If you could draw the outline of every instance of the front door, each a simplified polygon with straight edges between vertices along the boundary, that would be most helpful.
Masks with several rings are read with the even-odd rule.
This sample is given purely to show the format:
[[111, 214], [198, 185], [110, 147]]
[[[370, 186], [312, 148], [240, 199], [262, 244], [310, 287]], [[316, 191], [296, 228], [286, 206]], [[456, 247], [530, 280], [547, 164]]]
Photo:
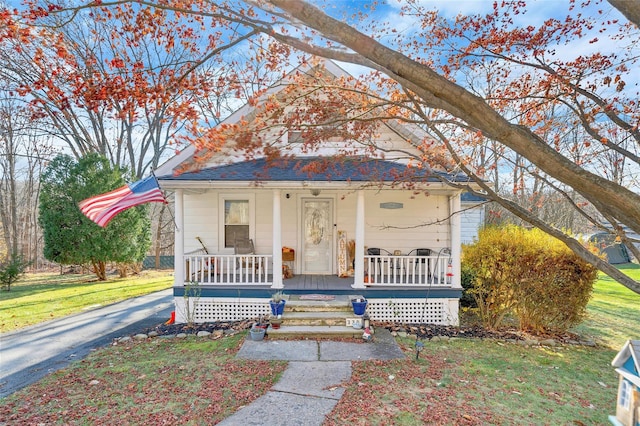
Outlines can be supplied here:
[[302, 221], [303, 228], [302, 261], [302, 274], [332, 274], [333, 258], [333, 220], [332, 216], [333, 210], [333, 206], [332, 199], [302, 199], [303, 206], [302, 210], [303, 214]]

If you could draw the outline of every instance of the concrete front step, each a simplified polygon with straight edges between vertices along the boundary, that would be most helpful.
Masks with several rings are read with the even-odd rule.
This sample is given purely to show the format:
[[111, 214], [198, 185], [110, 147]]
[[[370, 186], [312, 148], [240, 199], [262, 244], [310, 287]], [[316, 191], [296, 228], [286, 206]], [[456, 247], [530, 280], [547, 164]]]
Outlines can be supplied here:
[[273, 339], [284, 338], [295, 338], [299, 337], [310, 338], [321, 338], [340, 337], [344, 338], [348, 337], [357, 338], [362, 338], [363, 333], [363, 329], [354, 329], [353, 327], [339, 326], [295, 326], [283, 325], [278, 329], [272, 329], [270, 326], [267, 330], [268, 337]]
[[351, 299], [356, 298], [362, 298], [363, 296], [353, 294], [355, 295], [341, 295], [337, 296], [332, 300], [310, 300], [300, 299], [300, 296], [294, 295], [289, 296], [285, 308], [285, 312], [352, 312]]
[[313, 338], [320, 337], [362, 337], [363, 329], [353, 329], [352, 323], [356, 322], [361, 324], [361, 317], [354, 315], [351, 300], [355, 298], [362, 298], [363, 296], [356, 294], [352, 295], [339, 295], [330, 300], [323, 300], [320, 294], [318, 300], [301, 299], [298, 295], [288, 295], [280, 329], [269, 328], [267, 332], [272, 338], [285, 337]]
[[282, 324], [288, 326], [347, 326], [347, 319], [351, 320], [356, 318], [351, 311], [319, 311], [305, 312], [301, 311], [299, 312], [285, 312], [282, 318]]

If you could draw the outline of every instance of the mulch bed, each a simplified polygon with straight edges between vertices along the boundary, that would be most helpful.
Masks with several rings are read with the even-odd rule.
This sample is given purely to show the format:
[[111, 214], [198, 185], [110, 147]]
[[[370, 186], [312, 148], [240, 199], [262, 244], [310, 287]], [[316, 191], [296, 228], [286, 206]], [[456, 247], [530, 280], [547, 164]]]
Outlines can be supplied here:
[[187, 324], [160, 324], [154, 327], [146, 328], [140, 332], [148, 335], [151, 331], [155, 331], [159, 335], [174, 335], [182, 333], [190, 335], [191, 334], [196, 334], [201, 331], [206, 331], [212, 333], [217, 330], [222, 330], [228, 333], [241, 331], [250, 329], [255, 322], [254, 320], [243, 320], [239, 321], [234, 321], [214, 322]]
[[[422, 339], [431, 339], [437, 336], [455, 338], [471, 338], [509, 340], [524, 340], [532, 338], [541, 339], [554, 339], [561, 343], [581, 340], [579, 336], [571, 333], [566, 333], [559, 335], [532, 336], [514, 328], [508, 328], [497, 330], [489, 330], [479, 326], [450, 326], [431, 324], [406, 324], [375, 321], [374, 326], [387, 329], [393, 332], [400, 333], [404, 332]], [[244, 320], [240, 321], [211, 322], [188, 325], [184, 324], [162, 324], [140, 331], [147, 334], [154, 330], [158, 335], [175, 335], [180, 333], [191, 334], [196, 334], [200, 331], [206, 331], [212, 333], [217, 330], [222, 330], [228, 334], [250, 329], [255, 322], [254, 320]]]

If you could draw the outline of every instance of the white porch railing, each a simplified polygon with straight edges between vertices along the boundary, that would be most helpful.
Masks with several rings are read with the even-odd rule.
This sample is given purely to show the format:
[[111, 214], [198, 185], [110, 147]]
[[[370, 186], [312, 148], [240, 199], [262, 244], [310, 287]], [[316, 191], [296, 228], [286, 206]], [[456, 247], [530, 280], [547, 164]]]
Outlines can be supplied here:
[[381, 285], [388, 286], [396, 285], [403, 286], [423, 286], [427, 285], [448, 286], [452, 284], [452, 274], [450, 264], [450, 258], [447, 256], [413, 256], [399, 255], [401, 256], [387, 255], [373, 256], [367, 255], [365, 258], [365, 279], [366, 285], [371, 286]]
[[227, 285], [272, 285], [272, 274], [269, 270], [272, 263], [272, 255], [259, 255], [255, 254], [241, 255], [213, 255], [189, 254], [184, 256], [185, 268], [184, 283], [195, 281], [204, 284]]

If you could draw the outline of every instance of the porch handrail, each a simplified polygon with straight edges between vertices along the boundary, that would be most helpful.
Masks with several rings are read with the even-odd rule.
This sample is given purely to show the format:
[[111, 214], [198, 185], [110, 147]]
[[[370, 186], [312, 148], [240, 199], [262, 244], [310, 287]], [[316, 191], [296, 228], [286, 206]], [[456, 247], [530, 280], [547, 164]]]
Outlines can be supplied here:
[[395, 285], [402, 286], [427, 286], [431, 285], [440, 286], [451, 286], [452, 282], [450, 268], [448, 268], [450, 259], [448, 256], [435, 256], [381, 255], [379, 256], [365, 255], [365, 280], [368, 286], [391, 286]]
[[195, 281], [201, 284], [210, 285], [263, 285], [268, 286], [272, 285], [272, 274], [270, 270], [272, 263], [272, 255], [250, 254], [229, 255], [215, 254], [210, 255], [194, 254], [184, 254], [185, 274], [183, 283]]

